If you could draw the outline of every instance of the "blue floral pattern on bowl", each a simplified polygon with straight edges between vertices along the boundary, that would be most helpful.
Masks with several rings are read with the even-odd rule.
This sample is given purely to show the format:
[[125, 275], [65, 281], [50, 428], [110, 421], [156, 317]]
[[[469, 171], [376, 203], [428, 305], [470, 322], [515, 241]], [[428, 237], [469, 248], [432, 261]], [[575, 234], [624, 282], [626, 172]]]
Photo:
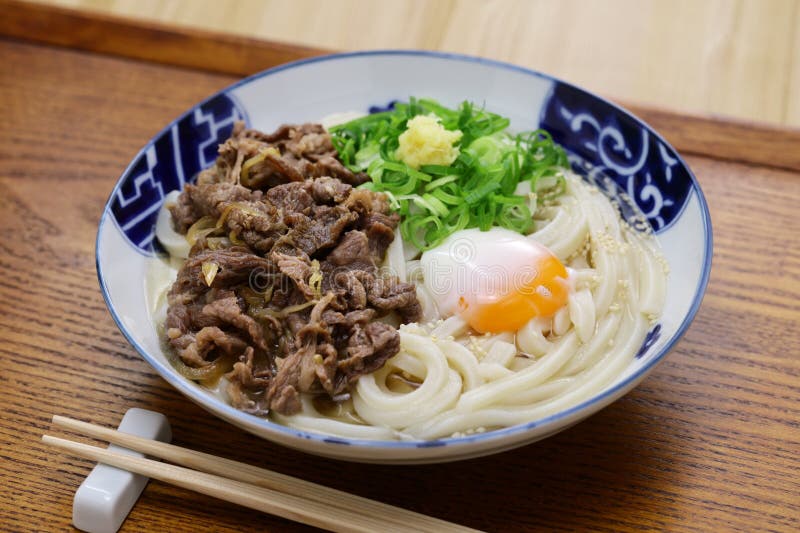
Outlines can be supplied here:
[[568, 147], [576, 157], [573, 162], [574, 169], [581, 174], [601, 174], [611, 178], [637, 205], [657, 233], [667, 229], [680, 214], [686, 203], [692, 188], [692, 178], [671, 147], [654, 135], [639, 121], [605, 101], [589, 97], [588, 93], [569, 85], [556, 82], [546, 104], [541, 111], [540, 126], [550, 132], [556, 142]]
[[114, 220], [130, 242], [143, 253], [150, 255], [158, 249], [153, 237], [156, 217], [165, 195], [172, 190], [182, 189], [184, 184], [193, 180], [199, 171], [213, 164], [217, 155], [218, 145], [230, 136], [234, 121], [245, 119], [245, 113], [232, 98], [225, 93], [221, 93], [205, 102], [176, 121], [151, 144], [133, 163], [130, 170], [113, 196], [110, 207]]

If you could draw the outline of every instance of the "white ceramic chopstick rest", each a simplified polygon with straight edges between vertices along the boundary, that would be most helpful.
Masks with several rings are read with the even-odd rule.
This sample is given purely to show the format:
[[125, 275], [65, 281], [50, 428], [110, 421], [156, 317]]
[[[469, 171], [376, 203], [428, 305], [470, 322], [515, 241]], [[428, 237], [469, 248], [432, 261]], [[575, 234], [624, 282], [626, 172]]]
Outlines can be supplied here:
[[[73, 526], [88, 533], [115, 533], [119, 528], [138, 499], [149, 478], [103, 464], [98, 464], [82, 483], [76, 492], [73, 505]], [[170, 442], [172, 437], [170, 425], [166, 417], [160, 413], [138, 408], [132, 408], [127, 411], [118, 427], [119, 431], [164, 442]], [[143, 457], [143, 454], [110, 444], [108, 448], [123, 453]]]

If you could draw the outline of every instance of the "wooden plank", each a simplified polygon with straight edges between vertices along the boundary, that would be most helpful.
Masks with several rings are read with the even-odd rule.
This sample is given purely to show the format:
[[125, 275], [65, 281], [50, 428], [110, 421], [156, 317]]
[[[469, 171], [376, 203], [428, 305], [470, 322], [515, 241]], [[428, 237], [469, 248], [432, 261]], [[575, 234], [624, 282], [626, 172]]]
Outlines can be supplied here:
[[470, 0], [399, 0], [375, 2], [360, 0], [172, 0], [35, 0], [68, 7], [277, 41], [294, 42], [327, 49], [404, 48], [456, 51], [503, 60], [540, 70], [622, 101], [648, 102], [690, 113], [728, 116], [800, 128], [800, 117], [790, 110], [800, 104], [800, 87], [792, 91], [789, 79], [800, 75], [800, 56], [792, 54], [792, 35], [800, 25], [800, 0], [673, 0], [605, 0], [599, 3], [582, 0], [505, 0], [489, 2]]
[[488, 56], [539, 69], [622, 101], [661, 102], [665, 107], [692, 112], [730, 115], [746, 120], [765, 120], [775, 124], [786, 124], [785, 106], [787, 101], [798, 100], [798, 94], [785, 93], [792, 68], [789, 59], [793, 24], [792, 15], [799, 3], [795, 0], [746, 1], [646, 0], [607, 0], [600, 2], [577, 0], [505, 0], [501, 2], [478, 2], [456, 0], [439, 48]]
[[800, 170], [800, 129], [792, 129], [784, 127], [727, 118], [698, 116], [636, 104], [623, 104], [624, 107], [642, 119], [668, 140], [680, 153], [698, 155], [762, 166], [795, 170]]
[[[0, 449], [4, 450], [0, 479], [0, 523], [9, 530], [67, 530], [74, 491], [91, 466], [88, 462], [58, 455], [38, 442], [54, 412], [113, 426], [128, 407], [158, 409], [171, 419], [176, 443], [261, 466], [441, 518], [490, 531], [576, 530], [581, 531], [796, 530], [800, 519], [800, 455], [800, 390], [797, 385], [800, 365], [800, 255], [786, 245], [799, 234], [800, 174], [693, 156], [688, 159], [707, 193], [716, 236], [714, 266], [708, 292], [693, 327], [675, 349], [637, 389], [590, 419], [545, 441], [495, 456], [452, 464], [394, 467], [342, 463], [301, 454], [257, 438], [211, 416], [181, 396], [154, 373], [117, 331], [98, 290], [93, 258], [97, 222], [116, 179], [139, 148], [168, 121], [202, 97], [230, 83], [233, 77], [0, 40], [0, 101], [8, 103], [0, 129], [0, 357]], [[308, 531], [302, 527], [152, 481], [121, 531]]]
[[792, 124], [800, 124], [800, 21], [800, 2], [797, 3], [793, 20], [793, 26], [794, 30], [791, 54], [787, 67], [791, 72], [790, 81], [787, 88], [787, 93], [790, 97], [787, 103], [785, 122]]
[[[38, 42], [166, 64], [241, 76], [247, 75], [282, 63], [327, 53], [323, 50], [241, 37], [229, 34], [182, 28], [14, 0], [0, 0], [0, 34]], [[800, 169], [800, 130], [714, 117], [704, 117], [653, 108], [642, 105], [626, 106], [650, 123], [682, 154], [694, 154], [778, 168]]]
[[71, 48], [144, 60], [153, 62], [232, 74], [247, 75], [280, 64], [325, 53], [319, 49], [217, 33], [194, 29], [184, 29], [151, 22], [145, 22], [18, 0], [0, 0], [0, 35]]

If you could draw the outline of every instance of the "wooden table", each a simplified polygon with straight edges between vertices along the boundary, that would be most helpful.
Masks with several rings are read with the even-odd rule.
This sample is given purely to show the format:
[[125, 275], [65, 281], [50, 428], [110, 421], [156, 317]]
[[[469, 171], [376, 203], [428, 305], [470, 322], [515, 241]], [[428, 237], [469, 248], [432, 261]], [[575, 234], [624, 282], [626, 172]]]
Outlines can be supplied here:
[[210, 0], [170, 0], [162, 2], [121, 0], [31, 0], [36, 2], [74, 6], [80, 9], [206, 29], [338, 49], [419, 48], [466, 53], [506, 61], [540, 70], [596, 91], [627, 100], [653, 102], [696, 113], [715, 113], [800, 128], [800, 5], [800, 0], [491, 0], [400, 0], [384, 1], [356, 0]]
[[[799, 132], [637, 109], [685, 154], [708, 198], [715, 232], [714, 264], [708, 291], [697, 318], [680, 344], [636, 390], [587, 421], [542, 442], [499, 455], [452, 464], [406, 467], [351, 464], [308, 456], [261, 440], [211, 417], [169, 387], [127, 344], [106, 310], [95, 278], [94, 251], [95, 228], [113, 183], [139, 148], [171, 119], [196, 102], [237, 79], [233, 76], [316, 51], [104, 19], [0, 0], [0, 54], [0, 350], [0, 530], [69, 530], [73, 493], [92, 464], [55, 453], [38, 440], [55, 412], [115, 427], [127, 408], [137, 406], [164, 412], [173, 423], [175, 443], [243, 461], [481, 529], [500, 531], [548, 529], [583, 530], [798, 530], [800, 524], [800, 137]], [[126, 531], [299, 531], [307, 528], [152, 481], [122, 528]]]

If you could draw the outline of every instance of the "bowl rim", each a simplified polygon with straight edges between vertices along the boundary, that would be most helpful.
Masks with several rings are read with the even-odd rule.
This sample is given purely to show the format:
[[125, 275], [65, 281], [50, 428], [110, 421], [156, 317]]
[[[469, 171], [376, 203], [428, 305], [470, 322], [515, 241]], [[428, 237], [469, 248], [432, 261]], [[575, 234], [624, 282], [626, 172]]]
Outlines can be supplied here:
[[[105, 303], [120, 332], [148, 364], [166, 381], [184, 395], [205, 409], [240, 421], [249, 427], [256, 426], [270, 433], [278, 433], [281, 437], [315, 442], [321, 445], [342, 445], [390, 450], [427, 448], [444, 446], [461, 447], [489, 443], [566, 421], [581, 411], [596, 411], [631, 388], [658, 364], [675, 346], [684, 335], [697, 314], [706, 291], [710, 275], [713, 251], [713, 232], [707, 201], [696, 177], [679, 152], [646, 122], [626, 109], [592, 92], [550, 75], [511, 63], [470, 55], [446, 52], [408, 49], [380, 49], [372, 50], [329, 54], [290, 62], [250, 75], [227, 86], [192, 106], [149, 139], [137, 153], [119, 177], [105, 204], [98, 227], [95, 243], [95, 261], [98, 280]], [[321, 62], [362, 57], [382, 57], [430, 57], [451, 61], [468, 62], [517, 72], [565, 85], [608, 105], [617, 112], [627, 116], [643, 126], [660, 142], [671, 149], [678, 161], [687, 171], [700, 208], [704, 238], [704, 254], [701, 274], [689, 309], [673, 335], [654, 357], [620, 382], [583, 402], [552, 415], [525, 423], [481, 433], [430, 440], [389, 441], [369, 439], [340, 437], [297, 429], [240, 411], [220, 399], [192, 386], [190, 382], [151, 355], [134, 338], [124, 325], [111, 300], [100, 262], [102, 229], [110, 218], [116, 226], [116, 221], [110, 215], [111, 204], [124, 179], [132, 170], [135, 163], [154, 142], [195, 109], [222, 94], [234, 98], [230, 91], [254, 81], [283, 71]]]

